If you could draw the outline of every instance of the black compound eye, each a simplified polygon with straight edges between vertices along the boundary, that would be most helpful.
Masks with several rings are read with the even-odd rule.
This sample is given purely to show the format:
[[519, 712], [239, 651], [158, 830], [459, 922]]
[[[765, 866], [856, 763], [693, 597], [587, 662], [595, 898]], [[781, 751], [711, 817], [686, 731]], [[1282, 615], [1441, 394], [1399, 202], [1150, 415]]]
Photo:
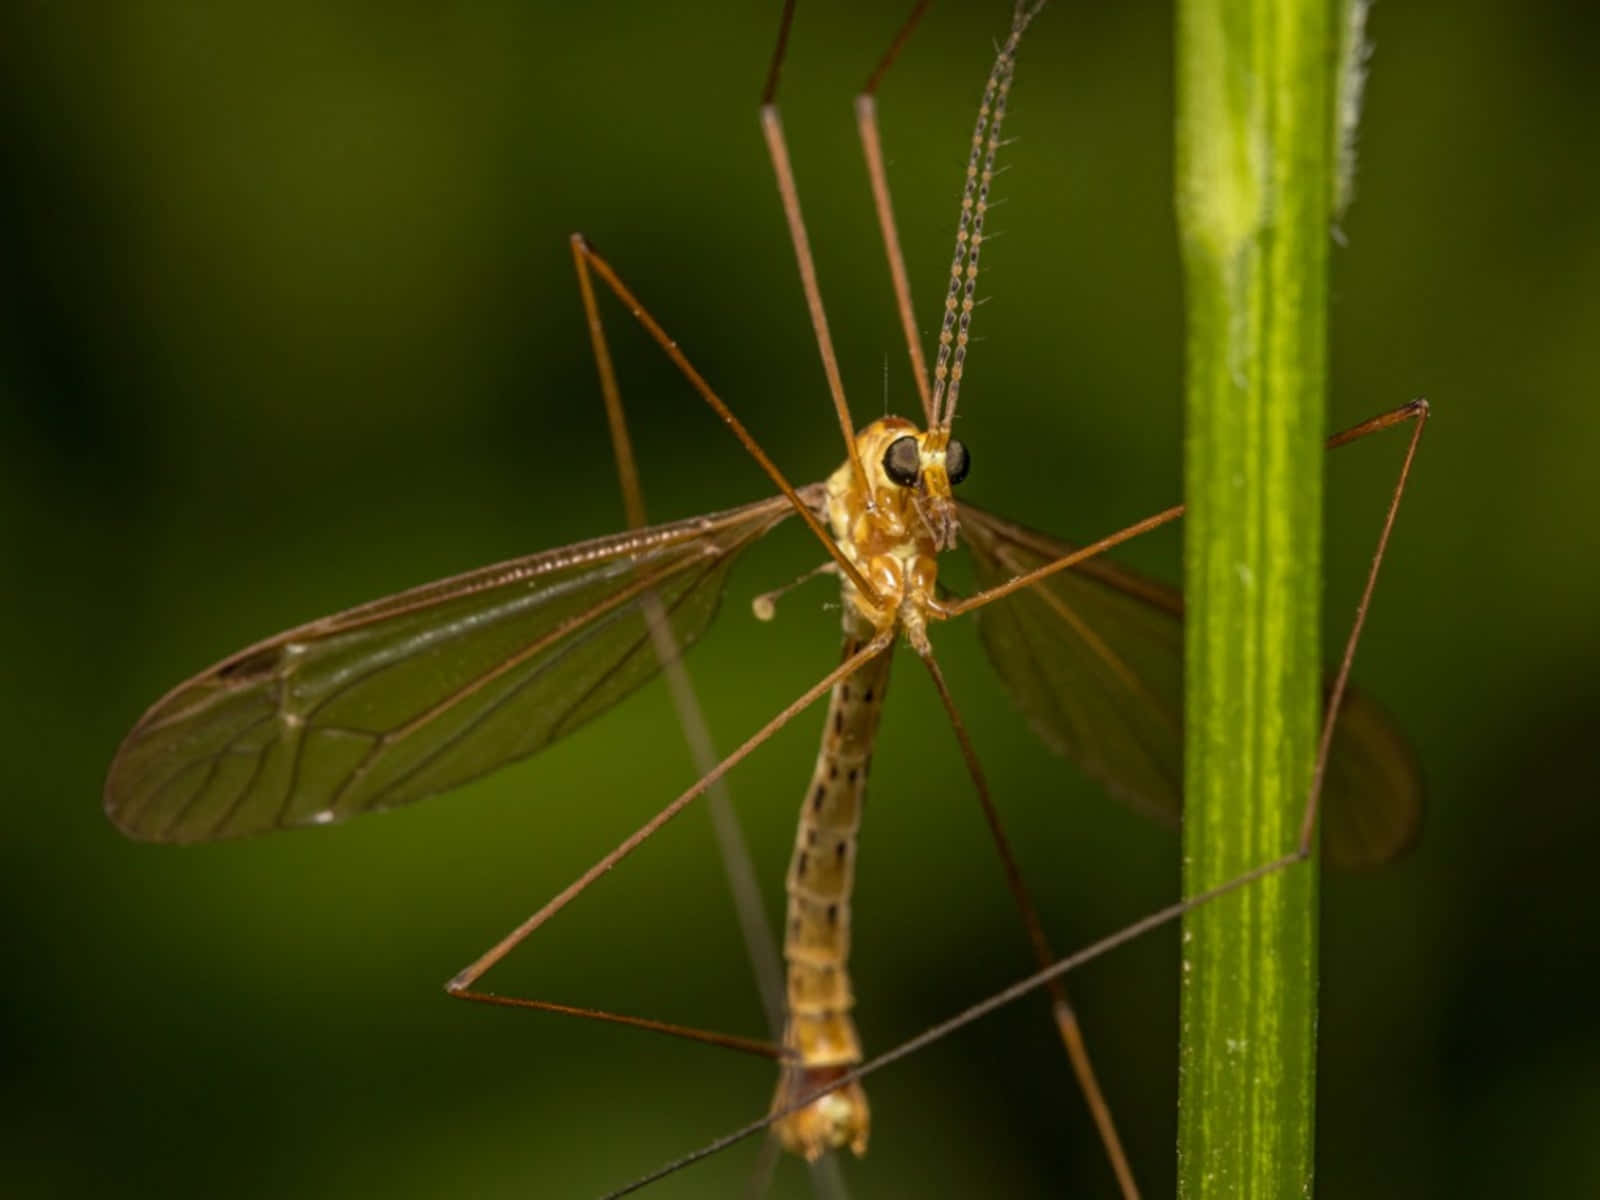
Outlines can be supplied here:
[[920, 472], [921, 454], [916, 437], [908, 435], [896, 439], [885, 451], [882, 462], [883, 468], [890, 479], [897, 484], [908, 487], [916, 483]]
[[963, 443], [952, 439], [947, 445], [945, 459], [946, 472], [950, 483], [954, 485], [961, 483], [968, 475], [971, 464], [970, 454]]

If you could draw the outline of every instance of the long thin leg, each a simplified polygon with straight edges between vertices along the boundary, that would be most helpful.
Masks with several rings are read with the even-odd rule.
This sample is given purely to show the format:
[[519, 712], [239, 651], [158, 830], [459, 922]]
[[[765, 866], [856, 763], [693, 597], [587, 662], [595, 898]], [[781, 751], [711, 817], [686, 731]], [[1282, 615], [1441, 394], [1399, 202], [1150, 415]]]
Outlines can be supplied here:
[[[1048, 969], [1057, 957], [1049, 942], [1036, 907], [1024, 881], [974, 747], [930, 646], [925, 642], [915, 647], [932, 677], [953, 728], [1006, 875], [1008, 887], [1018, 907], [1039, 969]], [[1062, 980], [1057, 976], [1048, 983], [1054, 1018], [1080, 1088], [1091, 1113], [1123, 1197], [1136, 1200], [1140, 1193], [1083, 1039], [1081, 1027]]]
[[876, 111], [876, 93], [878, 86], [929, 6], [932, 0], [917, 0], [912, 11], [855, 101], [857, 126], [873, 195], [874, 206], [883, 239], [898, 312], [924, 417], [924, 429], [932, 429], [936, 421], [930, 390], [927, 368], [911, 303], [909, 283], [891, 200]]
[[595, 863], [587, 871], [450, 980], [445, 988], [451, 996], [497, 1005], [526, 1008], [645, 1028], [710, 1044], [734, 1048], [781, 1060], [786, 1054], [781, 1048], [719, 1033], [665, 1024], [620, 1014], [477, 991], [474, 984], [515, 947], [560, 912], [595, 881], [606, 874], [800, 712], [829, 691], [835, 682], [849, 675], [892, 643], [892, 631], [879, 635], [824, 676], [706, 774]]
[[785, 0], [780, 21], [780, 28], [761, 101], [760, 120], [792, 242], [804, 294], [835, 411], [846, 446], [856, 486], [872, 500], [862, 463], [822, 300], [789, 155], [776, 102], [776, 93], [794, 15], [795, 0]]
[[[758, 1133], [790, 1112], [810, 1104], [821, 1094], [857, 1081], [925, 1048], [1088, 963], [1227, 894], [1305, 861], [1310, 854], [1322, 784], [1345, 685], [1420, 438], [1431, 411], [1426, 400], [1420, 399], [1329, 437], [1326, 447], [1334, 449], [1381, 430], [1409, 421], [1416, 422], [1387, 510], [1352, 627], [1344, 645], [1340, 669], [1327, 707], [1298, 842], [1290, 851], [1203, 892], [1176, 901], [1088, 945], [859, 1065], [815, 1093], [795, 1098], [790, 1109], [772, 1112], [715, 1140], [608, 1194], [604, 1200], [625, 1196]], [[1067, 563], [1049, 565], [1058, 570], [1086, 556], [1077, 553]]]
[[[721, 779], [707, 790], [709, 815], [771, 1041], [779, 1044], [785, 1019], [785, 984], [776, 942], [765, 918], [753, 862], [737, 813]], [[641, 528], [648, 523], [640, 477], [617, 380], [584, 253], [576, 240], [571, 247], [602, 394], [621, 490], [630, 527]], [[697, 774], [708, 775], [715, 767], [718, 757], [698, 698], [657, 594], [651, 591], [643, 599], [644, 614]], [[778, 1143], [770, 1139], [755, 1164], [746, 1191], [751, 1198], [765, 1195], [777, 1164]], [[819, 1161], [812, 1169], [820, 1175], [814, 1190], [819, 1197], [843, 1197], [842, 1179], [835, 1181], [838, 1165], [831, 1160], [825, 1165]]]
[[1309, 854], [1314, 836], [1324, 778], [1337, 714], [1344, 698], [1358, 642], [1366, 620], [1381, 564], [1398, 514], [1399, 507], [1420, 440], [1431, 411], [1426, 399], [1420, 398], [1407, 405], [1370, 419], [1335, 435], [1328, 440], [1327, 449], [1334, 449], [1409, 420], [1415, 423], [1381, 530], [1380, 535], [1328, 700], [1328, 713], [1319, 743], [1311, 787], [1301, 825], [1299, 841], [1299, 856], [1303, 858]]
[[612, 268], [581, 234], [574, 234], [571, 239], [574, 250], [629, 310], [652, 338], [790, 502], [798, 515], [848, 577], [874, 605], [881, 603], [881, 596], [843, 552], [787, 479], [728, 407]]
[[[708, 809], [772, 1041], [780, 1040], [784, 1018], [784, 982], [776, 943], [763, 915], [761, 898], [750, 853], [726, 788], [720, 780], [708, 789]], [[647, 524], [646, 510], [628, 425], [584, 253], [576, 241], [571, 248], [600, 384], [629, 527], [640, 528]], [[644, 596], [645, 616], [697, 774], [710, 775], [718, 759], [705, 717], [656, 593]]]
[[1026, 977], [870, 1059], [813, 1092], [795, 1098], [789, 1107], [771, 1112], [657, 1168], [602, 1197], [611, 1200], [634, 1193], [761, 1132], [785, 1116], [808, 1105], [826, 1093], [869, 1076], [940, 1041], [1093, 960], [1178, 919], [1186, 913], [1305, 859], [1297, 849], [1200, 894], [1170, 904]]
[[941, 617], [952, 618], [974, 610], [1034, 584], [1051, 575], [1097, 556], [1114, 547], [1176, 520], [1184, 514], [1185, 505], [1177, 504], [1136, 522], [1040, 567], [1012, 578], [1005, 583], [944, 606], [942, 611], [935, 610]]
[[[945, 606], [937, 615], [948, 618], [964, 614], [1036, 583], [1062, 570], [1067, 569], [1144, 533], [1176, 520], [1184, 514], [1186, 505], [1178, 504], [1145, 518], [1060, 558], [994, 587]], [[1344, 446], [1369, 435], [1411, 420], [1419, 422], [1411, 450], [1407, 454], [1405, 470], [1409, 471], [1411, 457], [1429, 412], [1427, 400], [1420, 399], [1378, 415], [1328, 438], [1324, 448], [1331, 450]], [[1401, 475], [1401, 490], [1406, 477]]]

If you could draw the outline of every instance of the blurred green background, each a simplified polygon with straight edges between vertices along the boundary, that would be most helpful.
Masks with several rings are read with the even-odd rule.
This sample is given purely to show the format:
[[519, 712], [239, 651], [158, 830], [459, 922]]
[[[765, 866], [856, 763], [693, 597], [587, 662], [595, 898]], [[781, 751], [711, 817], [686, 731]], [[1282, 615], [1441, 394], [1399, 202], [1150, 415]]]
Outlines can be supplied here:
[[[0, 473], [5, 554], [0, 914], [10, 946], [0, 1025], [0, 1153], [9, 1195], [564, 1196], [600, 1193], [764, 1110], [769, 1066], [639, 1033], [447, 1002], [441, 983], [692, 778], [663, 688], [649, 688], [545, 755], [450, 797], [346, 827], [182, 851], [125, 842], [99, 812], [102, 775], [119, 738], [147, 704], [183, 676], [272, 630], [440, 575], [616, 529], [623, 523], [565, 238], [590, 234], [793, 478], [821, 478], [841, 456], [754, 114], [778, 5], [577, 4], [272, 4], [9, 5], [0, 23], [4, 296]], [[1357, 202], [1334, 260], [1334, 427], [1426, 394], [1436, 407], [1357, 669], [1413, 734], [1430, 780], [1429, 828], [1415, 857], [1383, 874], [1326, 884], [1319, 1180], [1327, 1196], [1582, 1194], [1600, 1189], [1600, 1038], [1594, 751], [1600, 711], [1595, 459], [1600, 447], [1600, 262], [1592, 18], [1567, 5], [1435, 2], [1378, 5]], [[1179, 496], [1182, 315], [1171, 212], [1171, 6], [1056, 3], [1024, 43], [962, 411], [974, 500], [1065, 537], [1092, 538]], [[901, 662], [879, 749], [856, 910], [860, 1026], [881, 1049], [1024, 973], [1029, 960], [953, 745], [922, 673]], [[1020, 1004], [872, 1080], [874, 1146], [845, 1172], [855, 1196], [1109, 1194], [1112, 1185], [1040, 1002]], [[758, 1033], [762, 1022], [703, 813], [691, 812], [490, 979], [501, 989]], [[796, 166], [856, 418], [914, 408], [848, 106], [905, 5], [802, 4], [782, 95]], [[1176, 846], [1046, 753], [1015, 715], [967, 627], [939, 630], [941, 652], [1060, 948], [1091, 941], [1176, 894]], [[1007, 6], [938, 4], [882, 94], [892, 179], [922, 322], [937, 312], [973, 110]], [[731, 746], [836, 660], [837, 619], [816, 583], [757, 624], [747, 602], [818, 558], [789, 525], [736, 570], [721, 622], [690, 660], [720, 744]], [[1110, 1098], [1149, 1194], [1172, 1190], [1177, 950], [1170, 931], [1097, 962], [1073, 983]], [[654, 516], [679, 517], [764, 496], [769, 486], [614, 304], [607, 311]], [[1329, 485], [1327, 630], [1342, 635], [1402, 443], [1396, 436], [1335, 455]], [[807, 714], [732, 777], [775, 918], [797, 801], [815, 752], [817, 716]], [[734, 1195], [758, 1154], [750, 1142], [650, 1194]], [[1175, 580], [1177, 536], [1133, 548], [1126, 560]], [[783, 1163], [777, 1194], [806, 1195], [805, 1172]]]

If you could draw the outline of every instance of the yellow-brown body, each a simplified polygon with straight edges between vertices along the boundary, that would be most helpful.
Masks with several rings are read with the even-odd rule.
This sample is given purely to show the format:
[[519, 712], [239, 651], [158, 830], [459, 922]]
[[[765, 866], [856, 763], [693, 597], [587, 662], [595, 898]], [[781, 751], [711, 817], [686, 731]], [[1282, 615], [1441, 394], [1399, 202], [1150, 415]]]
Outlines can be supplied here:
[[[859, 829], [872, 750], [890, 670], [891, 654], [885, 651], [833, 686], [817, 762], [802, 806], [789, 872], [785, 948], [788, 1014], [783, 1041], [792, 1059], [783, 1069], [773, 1106], [781, 1110], [839, 1078], [863, 1059], [851, 1012], [855, 1002], [847, 967], [850, 945], [850, 907]], [[878, 594], [868, 598], [847, 577], [843, 582], [844, 657], [854, 654], [876, 634], [902, 627], [915, 649], [926, 648], [926, 618], [943, 613], [936, 599], [937, 552], [954, 544], [955, 523], [945, 464], [947, 433], [920, 433], [909, 421], [888, 416], [857, 434], [858, 456], [868, 477], [865, 490], [847, 462], [827, 482], [827, 515], [835, 539]], [[871, 1117], [863, 1088], [852, 1081], [778, 1120], [773, 1129], [783, 1147], [811, 1159], [846, 1146], [859, 1155], [866, 1150]], [[916, 484], [907, 487], [890, 479], [882, 465], [891, 444], [914, 437], [919, 451]]]

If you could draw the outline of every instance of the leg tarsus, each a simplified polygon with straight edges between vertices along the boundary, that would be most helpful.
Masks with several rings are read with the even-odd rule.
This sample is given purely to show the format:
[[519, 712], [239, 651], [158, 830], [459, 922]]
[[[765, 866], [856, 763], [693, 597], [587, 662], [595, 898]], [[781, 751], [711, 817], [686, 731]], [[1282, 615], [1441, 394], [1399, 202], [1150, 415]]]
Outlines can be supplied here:
[[1337, 716], [1346, 692], [1356, 650], [1372, 600], [1381, 564], [1385, 555], [1417, 449], [1432, 408], [1424, 397], [1363, 422], [1328, 439], [1327, 448], [1332, 449], [1410, 420], [1415, 423], [1395, 484], [1335, 677], [1328, 700], [1297, 845], [1301, 858], [1309, 856], [1315, 834], [1323, 784]]
[[[994, 802], [971, 739], [925, 636], [912, 642], [930, 673], [956, 736], [1015, 902], [1024, 925], [1038, 969], [1047, 970], [1056, 959], [1036, 907], [1023, 880], [1012, 846]], [[1090, 1110], [1108, 1160], [1125, 1200], [1137, 1200], [1139, 1191], [1109, 1107], [1088, 1054], [1079, 1023], [1061, 978], [1053, 976], [1046, 985], [1051, 994], [1053, 1016], [1082, 1095]]]
[[569, 1016], [645, 1030], [780, 1061], [788, 1056], [782, 1047], [767, 1041], [602, 1010], [472, 990], [461, 985], [454, 979], [446, 985], [445, 992], [453, 998], [496, 1006], [518, 1008]]

